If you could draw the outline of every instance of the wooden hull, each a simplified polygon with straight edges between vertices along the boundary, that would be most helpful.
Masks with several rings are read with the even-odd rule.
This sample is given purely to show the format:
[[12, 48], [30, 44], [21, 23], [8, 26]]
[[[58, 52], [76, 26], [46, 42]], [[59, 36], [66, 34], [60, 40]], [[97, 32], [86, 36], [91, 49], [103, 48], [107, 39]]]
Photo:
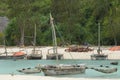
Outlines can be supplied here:
[[70, 66], [65, 65], [61, 66], [57, 65], [59, 66], [54, 66], [44, 67], [40, 69], [44, 72], [45, 77], [46, 76], [51, 76], [60, 75], [64, 75], [77, 74], [81, 74], [85, 73], [86, 67], [82, 65], [68, 65]]
[[91, 59], [94, 60], [106, 60], [108, 57], [108, 55], [100, 54], [93, 54], [92, 56], [91, 54]]
[[63, 54], [47, 54], [46, 57], [46, 59], [51, 60], [56, 60], [56, 58], [57, 60], [56, 55], [58, 56], [58, 60], [64, 59], [63, 58]]
[[30, 54], [32, 55], [28, 55], [27, 58], [27, 59], [32, 60], [42, 59], [42, 54]]
[[112, 62], [109, 64], [114, 65], [118, 65], [118, 62]]
[[29, 60], [33, 60], [42, 59], [42, 55], [41, 57], [36, 57], [30, 56], [26, 58]]
[[13, 56], [13, 59], [25, 59], [26, 57], [26, 55], [21, 55], [23, 56]]
[[28, 69], [17, 70], [17, 71], [25, 74], [29, 74], [40, 73], [42, 71], [40, 69], [32, 68], [26, 68]]
[[104, 67], [101, 67], [97, 68], [91, 68], [99, 72], [106, 73], [112, 73], [117, 72], [117, 68], [108, 68], [110, 67], [106, 68]]
[[13, 56], [0, 56], [0, 60], [3, 59], [13, 59]]
[[5, 59], [3, 60], [10, 59], [15, 59], [13, 60], [20, 59], [25, 59], [25, 55], [21, 56], [0, 56], [0, 60]]

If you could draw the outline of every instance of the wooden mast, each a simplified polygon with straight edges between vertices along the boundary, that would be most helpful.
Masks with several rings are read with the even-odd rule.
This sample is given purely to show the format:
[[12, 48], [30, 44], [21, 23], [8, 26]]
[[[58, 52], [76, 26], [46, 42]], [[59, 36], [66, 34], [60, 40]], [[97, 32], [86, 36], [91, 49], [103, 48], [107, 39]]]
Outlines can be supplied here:
[[52, 32], [53, 42], [53, 53], [56, 54], [56, 59], [58, 60], [57, 45], [56, 35], [55, 28], [53, 22], [53, 18], [50, 12], [50, 23], [52, 28]]
[[24, 47], [24, 27], [22, 27], [21, 32], [21, 42], [20, 46], [23, 47]]
[[36, 25], [35, 23], [34, 32], [34, 37], [33, 44], [34, 48], [33, 46], [33, 52], [35, 53], [36, 41]]
[[6, 40], [4, 35], [4, 45], [6, 57], [7, 55], [8, 57], [6, 45]]
[[98, 23], [98, 52], [97, 50], [98, 54], [100, 54], [101, 51], [100, 46], [100, 23]]

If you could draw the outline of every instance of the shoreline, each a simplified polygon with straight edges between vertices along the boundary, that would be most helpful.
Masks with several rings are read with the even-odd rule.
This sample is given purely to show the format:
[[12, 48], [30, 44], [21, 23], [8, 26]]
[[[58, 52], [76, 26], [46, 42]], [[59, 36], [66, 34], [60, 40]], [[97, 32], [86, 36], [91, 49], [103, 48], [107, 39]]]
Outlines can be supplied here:
[[[82, 59], [89, 60], [92, 58], [90, 56], [93, 54], [97, 54], [97, 47], [90, 47], [91, 49], [95, 49], [93, 51], [85, 52], [65, 52], [65, 49], [69, 48], [67, 47], [58, 47], [58, 53], [60, 53], [64, 55], [64, 59]], [[103, 54], [109, 55], [108, 56], [108, 60], [119, 60], [120, 58], [120, 51], [111, 51], [108, 49], [112, 46], [107, 47], [105, 46], [106, 47], [101, 47], [102, 53]], [[33, 49], [33, 47], [31, 46], [22, 48], [18, 47], [7, 47], [7, 52], [12, 55], [13, 53], [21, 50], [24, 50], [25, 53], [29, 55], [32, 51]], [[48, 49], [51, 49], [53, 47], [51, 46], [39, 46], [35, 48], [37, 49], [35, 50], [41, 50], [42, 51], [43, 59], [46, 59], [46, 54], [48, 54]], [[5, 49], [4, 51], [4, 47], [0, 47], [0, 51], [2, 51], [0, 53], [4, 53]], [[51, 52], [52, 54], [52, 49]]]
[[120, 79], [116, 78], [118, 79], [109, 79], [95, 78], [67, 78], [69, 77], [62, 78], [64, 77], [60, 78], [56, 77], [44, 76], [40, 76], [26, 75], [0, 75], [0, 78], [3, 80], [120, 80]]

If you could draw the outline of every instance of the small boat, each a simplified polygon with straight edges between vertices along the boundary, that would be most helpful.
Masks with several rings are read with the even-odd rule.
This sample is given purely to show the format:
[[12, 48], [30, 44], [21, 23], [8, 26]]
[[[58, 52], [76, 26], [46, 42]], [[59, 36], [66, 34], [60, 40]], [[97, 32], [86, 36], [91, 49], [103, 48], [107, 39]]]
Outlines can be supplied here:
[[40, 73], [42, 71], [40, 70], [42, 69], [38, 68], [34, 67], [36, 68], [25, 68], [27, 69], [24, 68], [20, 70], [17, 70], [17, 71], [25, 74], [29, 74]]
[[[54, 65], [44, 65], [40, 66], [38, 65], [41, 69], [45, 76], [51, 76], [58, 75], [62, 75], [77, 74], [81, 74], [85, 73], [86, 67], [85, 65], [81, 64], [74, 64], [76, 65], [71, 64], [67, 65], [69, 64], [58, 64]], [[55, 30], [53, 23], [53, 19], [50, 13], [50, 21], [52, 26], [52, 30], [53, 34], [52, 32], [53, 36], [53, 52], [51, 55], [48, 50], [47, 59], [54, 59], [58, 60], [63, 59], [63, 54], [58, 54], [57, 49], [57, 44]]]
[[[32, 51], [32, 53], [28, 55], [27, 54], [27, 59], [32, 60], [42, 59], [42, 52], [39, 50], [34, 50], [36, 51]], [[40, 52], [40, 53], [39, 54], [39, 52]]]
[[93, 67], [90, 69], [92, 69], [99, 72], [106, 73], [112, 73], [117, 72], [117, 68], [112, 67], [108, 66], [99, 65], [101, 66], [97, 67]]
[[24, 59], [26, 55], [23, 51], [19, 51], [14, 53], [13, 52], [9, 52], [7, 51], [6, 40], [4, 38], [4, 49], [5, 49], [4, 53], [0, 53], [0, 60], [5, 59], [3, 60], [12, 59], [16, 59], [14, 60], [19, 59]]
[[114, 65], [118, 65], [118, 62], [114, 61], [116, 62], [112, 62], [109, 64]]
[[26, 55], [23, 51], [17, 51], [19, 52], [15, 52], [13, 55], [13, 59], [25, 59]]
[[33, 47], [32, 53], [28, 55], [27, 54], [27, 59], [31, 60], [35, 60], [42, 59], [43, 55], [42, 57], [42, 51], [40, 50], [36, 50], [36, 26], [35, 24], [35, 28], [34, 31], [35, 29], [34, 34]]
[[52, 51], [53, 49], [53, 53], [49, 53], [50, 48], [48, 51], [48, 54], [46, 55], [46, 59], [56, 60], [60, 59], [58, 60], [63, 59], [63, 54], [59, 54], [57, 50], [57, 42], [55, 28], [53, 23], [53, 19], [51, 13], [50, 15], [50, 20], [52, 31], [53, 42], [53, 46]]
[[102, 51], [100, 47], [100, 23], [98, 23], [98, 48], [97, 53], [99, 54], [92, 54], [91, 57], [92, 60], [104, 60], [108, 59], [108, 55], [106, 54], [102, 54], [101, 55]]
[[108, 56], [109, 55], [101, 54], [92, 54], [91, 57], [92, 60], [106, 60]]
[[47, 65], [41, 66], [41, 70], [43, 71], [45, 76], [51, 76], [60, 75], [64, 75], [77, 74], [81, 74], [85, 73], [86, 67], [84, 64], [80, 64], [70, 65], [61, 64], [57, 65]]
[[48, 53], [46, 56], [47, 59], [50, 60], [58, 60], [56, 59], [60, 60], [63, 59], [63, 54], [53, 53], [49, 53], [49, 49], [50, 50], [49, 48]]
[[16, 52], [12, 54], [14, 55], [10, 54], [8, 56], [8, 52], [6, 52], [0, 55], [0, 60], [3, 59], [8, 60], [6, 59], [11, 59], [15, 60], [20, 59], [25, 59], [26, 55], [24, 52], [20, 51]]

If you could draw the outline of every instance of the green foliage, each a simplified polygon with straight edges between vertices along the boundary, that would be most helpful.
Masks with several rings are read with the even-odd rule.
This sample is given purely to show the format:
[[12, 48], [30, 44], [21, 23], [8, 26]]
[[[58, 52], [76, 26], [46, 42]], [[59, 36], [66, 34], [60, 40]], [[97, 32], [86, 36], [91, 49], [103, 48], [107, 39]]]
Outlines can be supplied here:
[[6, 2], [9, 0], [0, 0], [0, 16], [6, 16], [6, 15], [8, 11], [8, 6]]
[[18, 45], [20, 41], [20, 33], [19, 29], [16, 25], [16, 18], [13, 18], [8, 25], [8, 27], [6, 29], [5, 34], [5, 38], [7, 41], [7, 45]]
[[[51, 12], [54, 18], [54, 22], [57, 27], [56, 29], [58, 45], [60, 45], [64, 43], [73, 44], [82, 44], [85, 42], [87, 42], [91, 44], [97, 45], [98, 37], [98, 22], [102, 23], [101, 24], [101, 41], [102, 45], [109, 45], [120, 44], [120, 33], [119, 35], [120, 27], [120, 0], [0, 0], [3, 2], [0, 6], [0, 12], [2, 11], [7, 14], [8, 18], [11, 19], [10, 23], [7, 28], [6, 31], [6, 37], [8, 41], [9, 45], [17, 45], [21, 42], [21, 38], [25, 35], [24, 45], [31, 45], [31, 41], [33, 41], [34, 31], [34, 27], [36, 23], [37, 29], [37, 45], [52, 45], [52, 41], [51, 28], [49, 22], [49, 13]], [[24, 35], [22, 34], [23, 32], [24, 30]], [[30, 37], [25, 37], [27, 36], [32, 36]], [[0, 13], [1, 14], [3, 15], [3, 13]]]
[[3, 45], [4, 44], [3, 40], [4, 38], [4, 34], [2, 33], [0, 33], [0, 45]]

